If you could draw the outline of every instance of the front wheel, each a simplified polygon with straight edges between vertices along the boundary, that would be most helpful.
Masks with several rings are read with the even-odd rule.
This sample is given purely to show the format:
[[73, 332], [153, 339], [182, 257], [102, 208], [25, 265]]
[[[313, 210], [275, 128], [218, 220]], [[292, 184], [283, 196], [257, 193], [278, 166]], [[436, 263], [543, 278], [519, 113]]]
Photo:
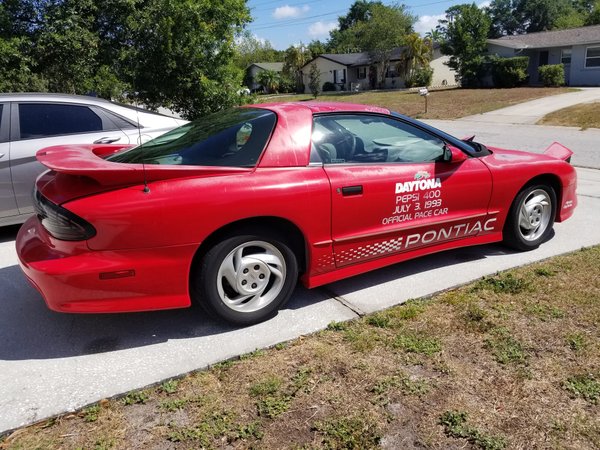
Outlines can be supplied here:
[[298, 270], [296, 258], [293, 252], [282, 239], [253, 235], [245, 235], [227, 238], [214, 246], [205, 254], [198, 269], [199, 273], [194, 274], [194, 294], [199, 303], [212, 313], [229, 322], [241, 325], [249, 325], [263, 321], [270, 317], [289, 299], [297, 282]]
[[535, 249], [551, 235], [556, 211], [556, 195], [552, 187], [542, 184], [529, 186], [520, 191], [512, 205], [504, 229], [504, 243], [516, 249], [525, 251]]

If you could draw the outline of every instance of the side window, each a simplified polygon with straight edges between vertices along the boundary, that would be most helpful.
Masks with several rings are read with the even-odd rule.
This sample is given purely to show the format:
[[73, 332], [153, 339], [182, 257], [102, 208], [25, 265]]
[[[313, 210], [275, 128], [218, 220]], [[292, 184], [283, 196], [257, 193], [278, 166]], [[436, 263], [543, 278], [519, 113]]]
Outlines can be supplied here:
[[88, 107], [79, 105], [57, 104], [26, 103], [19, 105], [19, 113], [20, 139], [40, 138], [52, 136], [102, 131], [102, 119]]
[[429, 162], [439, 160], [444, 154], [444, 143], [441, 139], [407, 123], [383, 116], [354, 114], [319, 115], [314, 118], [312, 141], [311, 162], [319, 161], [330, 164], [353, 163], [398, 163]]
[[132, 123], [117, 115], [113, 113], [103, 109], [102, 111], [114, 124], [117, 128], [115, 129], [136, 129], [137, 125]]

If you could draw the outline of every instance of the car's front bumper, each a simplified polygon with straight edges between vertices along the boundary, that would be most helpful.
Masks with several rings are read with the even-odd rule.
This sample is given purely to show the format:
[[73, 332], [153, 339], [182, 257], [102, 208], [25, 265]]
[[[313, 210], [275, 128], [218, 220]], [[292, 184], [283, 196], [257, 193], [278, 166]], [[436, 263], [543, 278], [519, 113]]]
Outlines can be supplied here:
[[42, 227], [35, 215], [21, 227], [16, 240], [16, 247], [22, 269], [27, 277], [43, 296], [48, 307], [54, 311], [86, 313], [131, 312], [185, 307], [190, 305], [189, 286], [190, 265], [197, 247], [192, 245], [143, 249], [133, 249], [102, 251], [91, 251], [82, 242], [74, 243], [54, 240]]

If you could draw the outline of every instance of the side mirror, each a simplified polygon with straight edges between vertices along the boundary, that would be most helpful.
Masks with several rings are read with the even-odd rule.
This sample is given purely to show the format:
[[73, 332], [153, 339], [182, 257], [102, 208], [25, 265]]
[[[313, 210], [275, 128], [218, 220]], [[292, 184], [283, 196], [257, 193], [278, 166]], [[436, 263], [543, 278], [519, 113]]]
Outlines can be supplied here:
[[446, 143], [443, 150], [442, 161], [446, 163], [460, 163], [469, 158], [464, 152], [457, 148]]

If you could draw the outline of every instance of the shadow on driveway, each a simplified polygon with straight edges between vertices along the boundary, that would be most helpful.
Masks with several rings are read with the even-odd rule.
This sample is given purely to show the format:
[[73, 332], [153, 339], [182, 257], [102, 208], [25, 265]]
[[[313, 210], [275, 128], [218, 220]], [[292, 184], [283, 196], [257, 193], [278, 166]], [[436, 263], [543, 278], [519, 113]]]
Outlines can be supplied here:
[[[200, 307], [152, 312], [109, 314], [70, 314], [53, 312], [47, 308], [41, 296], [26, 280], [19, 267], [15, 265], [0, 270], [0, 303], [2, 310], [0, 317], [0, 360], [48, 359], [79, 356], [147, 346], [175, 339], [183, 339], [217, 335], [235, 330], [236, 328], [207, 317]], [[444, 252], [398, 264], [333, 284], [324, 288], [310, 291], [299, 285], [285, 309], [300, 309], [316, 302], [328, 300], [332, 291], [341, 296], [353, 291], [373, 287], [383, 283], [446, 266], [483, 259], [494, 255], [511, 253], [500, 245], [487, 245]]]
[[[41, 296], [27, 281], [19, 266], [14, 265], [0, 270], [0, 306], [2, 311], [0, 318], [0, 360], [52, 359], [108, 352], [151, 345], [175, 339], [182, 339], [216, 335], [238, 329], [210, 318], [197, 305], [190, 308], [149, 312], [110, 314], [70, 314], [53, 312], [47, 308]], [[309, 292], [299, 285], [290, 301], [286, 306], [287, 309], [300, 309], [312, 303], [329, 299], [325, 293], [317, 291]]]

